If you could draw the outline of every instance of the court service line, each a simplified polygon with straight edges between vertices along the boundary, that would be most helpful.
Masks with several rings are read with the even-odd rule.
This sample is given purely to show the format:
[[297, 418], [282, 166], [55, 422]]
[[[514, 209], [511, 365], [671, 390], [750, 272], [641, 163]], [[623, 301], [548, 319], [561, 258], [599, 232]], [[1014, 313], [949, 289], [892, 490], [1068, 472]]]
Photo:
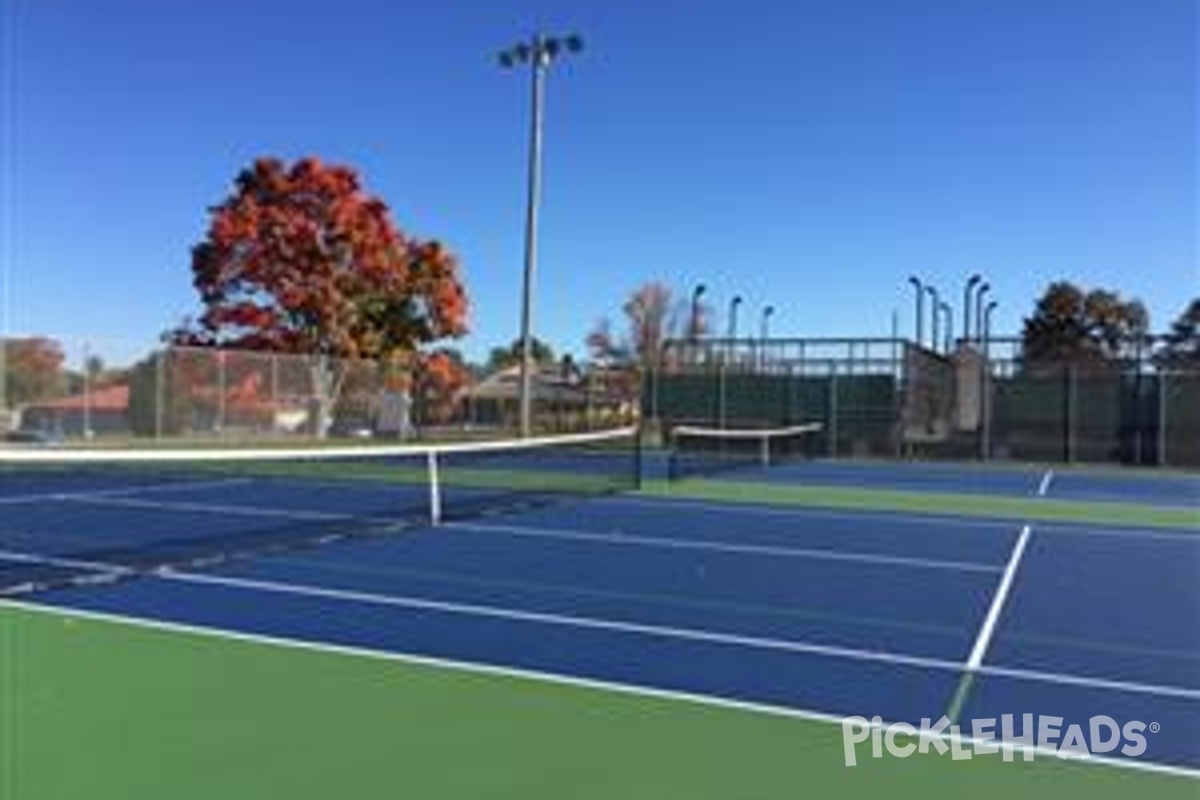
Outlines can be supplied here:
[[[682, 690], [656, 687], [483, 662], [447, 658], [400, 651], [389, 651], [281, 636], [243, 632], [207, 625], [169, 621], [101, 611], [58, 606], [32, 601], [0, 599], [0, 607], [55, 617], [85, 620], [169, 634], [293, 651], [439, 669], [471, 675], [479, 675], [657, 700], [661, 700], [832, 725], [842, 725], [846, 717], [833, 713]], [[1082, 764], [1189, 778], [1200, 778], [1200, 769], [1137, 759], [1123, 759], [1100, 754], [1091, 756]], [[957, 740], [973, 748], [975, 741], [972, 736], [943, 734], [945, 741]], [[1037, 756], [1042, 751], [1016, 743], [1013, 750], [1022, 753], [1028, 748]], [[890, 720], [880, 725], [890, 726]]]
[[1045, 497], [1048, 493], [1052, 481], [1054, 477], [1054, 473], [1053, 469], [1047, 469], [1042, 477], [1037, 490], [1037, 497]]
[[821, 560], [963, 572], [1000, 573], [1003, 567], [985, 563], [934, 559], [826, 549], [763, 545], [746, 545], [698, 539], [667, 537], [652, 537], [622, 533], [601, 533], [516, 525], [466, 522], [443, 523], [441, 527], [457, 530], [504, 534], [509, 536], [592, 543], [617, 546], [704, 551], [737, 555], [757, 555], [786, 558]]
[[800, 506], [768, 505], [731, 501], [715, 501], [683, 496], [656, 496], [640, 494], [636, 495], [620, 495], [609, 500], [619, 505], [638, 506], [663, 510], [672, 509], [687, 509], [733, 515], [789, 518], [806, 517], [820, 517], [854, 521], [860, 521], [863, 517], [885, 519], [898, 525], [919, 526], [923, 528], [948, 527], [953, 529], [950, 533], [961, 533], [963, 529], [987, 529], [1010, 532], [1013, 524], [1012, 519], [965, 516], [915, 511], [896, 512], [885, 509], [861, 508], [840, 509], [815, 506]]
[[966, 670], [970, 672], [978, 671], [991, 641], [1021, 560], [1031, 534], [1032, 527], [1027, 523], [1022, 529], [1015, 544], [985, 618], [966, 663]]
[[229, 478], [218, 480], [183, 482], [173, 482], [88, 491], [62, 492], [49, 492], [7, 497], [0, 497], [0, 505], [32, 503], [48, 501], [81, 500], [96, 498], [116, 498], [138, 494], [177, 490], [182, 491], [199, 491], [224, 488], [251, 483], [250, 478]]
[[1175, 531], [1164, 529], [1125, 527], [1110, 527], [1073, 525], [1048, 523], [1039, 523], [1038, 528], [1039, 536], [1070, 536], [1124, 538], [1142, 541], [1149, 540], [1157, 540], [1200, 545], [1200, 537], [1197, 530], [1179, 529]]
[[383, 524], [396, 522], [403, 518], [370, 520], [348, 514], [299, 509], [282, 509], [201, 502], [177, 501], [160, 501], [130, 497], [90, 496], [67, 496], [59, 498], [65, 501], [82, 504], [148, 509], [157, 511], [218, 514], [289, 519], [299, 521], [377, 521]]
[[[509, 607], [441, 600], [404, 595], [389, 595], [305, 584], [163, 569], [154, 575], [167, 581], [339, 602], [364, 604], [462, 616], [489, 618], [559, 627], [640, 635], [655, 638], [871, 662], [961, 673], [966, 668], [963, 663], [946, 659], [789, 640], [575, 615], [523, 610]], [[993, 666], [979, 666], [978, 674], [1029, 679], [1042, 682], [1179, 698], [1200, 702], [1200, 689], [1113, 680]]]
[[171, 570], [167, 569], [155, 574], [164, 580], [339, 602], [362, 604], [455, 615], [496, 619], [560, 627], [640, 635], [649, 637], [780, 652], [786, 652], [933, 669], [956, 672], [963, 668], [959, 662], [944, 659], [764, 637], [567, 614], [534, 611], [484, 604], [449, 601], [405, 595], [388, 595], [304, 584]]
[[978, 674], [988, 676], [1093, 689], [1176, 698], [1191, 701], [1200, 701], [1200, 689], [1176, 686], [1125, 681], [1089, 676], [1081, 676], [1049, 672], [1032, 669], [991, 665], [983, 665], [978, 670]]

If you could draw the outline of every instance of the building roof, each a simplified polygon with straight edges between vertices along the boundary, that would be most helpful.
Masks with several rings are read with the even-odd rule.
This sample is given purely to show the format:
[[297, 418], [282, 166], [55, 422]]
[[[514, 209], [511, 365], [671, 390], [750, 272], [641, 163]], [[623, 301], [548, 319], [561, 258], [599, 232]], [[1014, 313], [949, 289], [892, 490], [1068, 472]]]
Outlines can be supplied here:
[[[537, 367], [532, 376], [533, 394], [536, 399], [556, 401], [583, 401], [586, 397], [586, 392], [574, 375], [565, 375], [559, 365]], [[465, 391], [465, 395], [474, 400], [514, 400], [519, 397], [520, 385], [520, 374], [519, 365], [514, 365], [492, 373]]]
[[93, 390], [87, 393], [28, 404], [30, 408], [64, 411], [79, 411], [88, 410], [92, 412], [128, 412], [130, 393], [128, 385], [112, 385]]

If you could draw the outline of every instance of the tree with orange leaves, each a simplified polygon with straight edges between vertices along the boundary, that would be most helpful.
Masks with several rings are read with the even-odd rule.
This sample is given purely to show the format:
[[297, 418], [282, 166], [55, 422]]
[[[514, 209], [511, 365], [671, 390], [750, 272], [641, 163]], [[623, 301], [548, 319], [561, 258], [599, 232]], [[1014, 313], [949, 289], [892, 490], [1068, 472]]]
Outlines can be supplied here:
[[453, 421], [462, 401], [462, 393], [470, 381], [470, 372], [457, 350], [440, 349], [422, 356], [419, 363], [417, 389], [420, 398], [425, 421], [435, 424], [446, 424]]
[[[398, 355], [412, 355], [424, 344], [465, 334], [468, 303], [457, 260], [439, 241], [408, 238], [396, 227], [384, 202], [366, 193], [355, 170], [306, 158], [289, 165], [275, 159], [260, 159], [238, 176], [233, 193], [213, 210], [207, 237], [192, 250], [193, 283], [199, 294], [204, 312], [172, 334], [176, 343], [304, 354], [335, 359], [391, 361]], [[321, 370], [323, 418], [337, 395], [340, 379], [327, 368]]]

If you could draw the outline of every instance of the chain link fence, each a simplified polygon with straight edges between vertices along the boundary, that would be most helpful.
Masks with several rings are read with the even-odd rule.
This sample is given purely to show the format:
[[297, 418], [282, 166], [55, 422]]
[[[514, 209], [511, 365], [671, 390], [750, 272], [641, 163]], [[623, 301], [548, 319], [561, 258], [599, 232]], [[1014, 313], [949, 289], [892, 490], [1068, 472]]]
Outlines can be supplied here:
[[[86, 341], [50, 336], [14, 336], [0, 339], [0, 433], [4, 438], [43, 441], [94, 441], [259, 442], [382, 437], [436, 439], [506, 436], [517, 430], [518, 386], [516, 368], [484, 376], [462, 364], [435, 368], [418, 358], [386, 363], [315, 356], [166, 345], [151, 349], [95, 339]], [[557, 365], [538, 372], [534, 385], [534, 424], [538, 432], [567, 432], [627, 424], [637, 413], [636, 376], [608, 371], [561, 370]]]
[[901, 339], [713, 340], [669, 342], [659, 365], [646, 376], [642, 413], [659, 427], [700, 424], [723, 428], [773, 427], [820, 421], [824, 430], [816, 450], [830, 457], [893, 457], [1137, 464], [1152, 466], [1200, 467], [1200, 370], [1165, 365], [1151, 341], [1129, 357], [1118, 360], [1028, 362], [1015, 338], [959, 344], [951, 353], [936, 352]]

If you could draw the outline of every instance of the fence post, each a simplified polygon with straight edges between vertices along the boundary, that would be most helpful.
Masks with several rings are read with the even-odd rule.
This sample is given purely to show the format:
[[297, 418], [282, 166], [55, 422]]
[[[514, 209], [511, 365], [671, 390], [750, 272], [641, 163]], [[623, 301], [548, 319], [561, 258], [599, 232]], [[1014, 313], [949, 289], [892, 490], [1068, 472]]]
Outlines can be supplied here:
[[1075, 453], [1075, 369], [1073, 364], [1064, 364], [1063, 409], [1063, 462], [1073, 464]]
[[[1134, 465], [1141, 466], [1146, 462], [1145, 447], [1149, 445], [1148, 441], [1144, 442], [1146, 425], [1149, 419], [1139, 353], [1139, 362], [1134, 368], [1132, 393], [1124, 385], [1120, 383], [1118, 432], [1119, 438], [1118, 459], [1123, 461], [1126, 457], [1125, 449], [1128, 438], [1132, 438], [1132, 461]], [[1132, 427], [1132, 436], [1127, 438], [1126, 427]]]
[[899, 459], [904, 457], [904, 390], [901, 363], [901, 343], [898, 327], [898, 314], [893, 310], [892, 329], [890, 344], [890, 374], [893, 388], [892, 433], [894, 457]]
[[797, 408], [798, 381], [794, 364], [790, 363], [787, 365], [786, 378], [786, 397], [785, 424], [788, 425], [796, 424], [801, 421]]
[[1166, 466], [1170, 463], [1167, 457], [1167, 445], [1168, 411], [1169, 405], [1167, 399], [1168, 383], [1167, 379], [1169, 375], [1160, 369], [1157, 373], [1158, 412], [1157, 449], [1157, 466]]
[[279, 421], [278, 413], [281, 407], [279, 365], [279, 353], [271, 353], [270, 357], [271, 381], [271, 406], [273, 410], [272, 429], [272, 433], [279, 433], [278, 425]]
[[216, 430], [219, 434], [224, 431], [225, 427], [226, 403], [226, 381], [227, 377], [226, 372], [225, 351], [220, 349], [215, 352], [218, 371], [218, 387], [217, 392], [218, 410], [216, 424]]
[[[657, 423], [659, 416], [658, 387], [658, 365], [649, 362], [643, 367], [642, 374], [643, 398], [648, 395], [649, 402], [648, 417], [651, 422]], [[642, 413], [645, 415], [645, 408]]]
[[165, 383], [165, 367], [164, 360], [167, 356], [168, 350], [160, 348], [155, 354], [154, 405], [154, 438], [157, 442], [162, 439], [164, 430], [166, 388]]
[[716, 375], [717, 383], [717, 426], [722, 429], [727, 427], [727, 414], [726, 379], [727, 377], [725, 365], [721, 364], [717, 367]]
[[829, 442], [829, 456], [836, 459], [838, 453], [838, 418], [839, 414], [838, 403], [838, 373], [836, 361], [828, 361], [829, 387], [828, 418]]
[[980, 408], [979, 429], [979, 457], [981, 461], [988, 461], [990, 457], [990, 439], [991, 383], [989, 379], [991, 366], [985, 354], [981, 360], [979, 375]]

